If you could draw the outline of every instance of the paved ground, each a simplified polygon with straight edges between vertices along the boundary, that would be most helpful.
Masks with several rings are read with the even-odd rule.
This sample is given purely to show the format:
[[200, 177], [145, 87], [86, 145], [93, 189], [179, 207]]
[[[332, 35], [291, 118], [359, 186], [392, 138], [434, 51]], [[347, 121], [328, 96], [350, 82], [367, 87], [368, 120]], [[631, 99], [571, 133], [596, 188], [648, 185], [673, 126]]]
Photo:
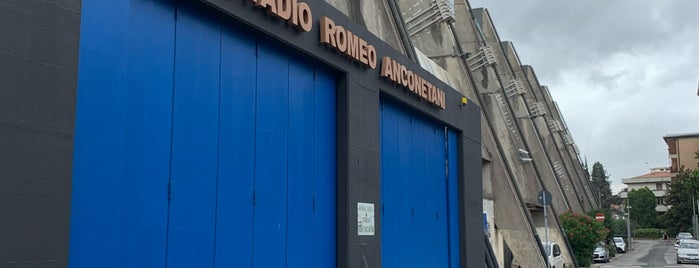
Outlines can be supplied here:
[[646, 267], [650, 268], [671, 267], [697, 267], [694, 265], [676, 264], [676, 251], [674, 247], [674, 241], [667, 242], [660, 240], [637, 240], [634, 244], [634, 250], [628, 252], [624, 254], [619, 254], [609, 263], [592, 264], [591, 267], [609, 268], [616, 267], [630, 267], [635, 268]]

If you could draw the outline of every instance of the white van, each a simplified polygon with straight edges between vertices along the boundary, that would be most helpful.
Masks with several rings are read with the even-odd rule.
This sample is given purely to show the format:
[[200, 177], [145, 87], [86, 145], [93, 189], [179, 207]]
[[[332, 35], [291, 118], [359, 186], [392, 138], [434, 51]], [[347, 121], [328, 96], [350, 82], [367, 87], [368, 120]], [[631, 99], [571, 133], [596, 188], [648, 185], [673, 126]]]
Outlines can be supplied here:
[[626, 244], [623, 239], [622, 237], [613, 237], [613, 241], [615, 245], [617, 252], [625, 253], [627, 248], [626, 249]]
[[551, 268], [566, 268], [565, 263], [562, 256], [561, 257], [561, 252], [560, 248], [558, 244], [554, 242], [550, 242], [548, 243], [544, 243], [544, 248], [546, 251], [548, 257], [549, 263]]

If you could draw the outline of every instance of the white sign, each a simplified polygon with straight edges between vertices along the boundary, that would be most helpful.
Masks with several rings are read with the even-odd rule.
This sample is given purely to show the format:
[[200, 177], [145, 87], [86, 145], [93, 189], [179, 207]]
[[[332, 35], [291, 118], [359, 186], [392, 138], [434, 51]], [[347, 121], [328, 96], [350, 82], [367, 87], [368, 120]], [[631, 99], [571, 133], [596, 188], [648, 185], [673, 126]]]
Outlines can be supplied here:
[[375, 235], [375, 222], [374, 203], [367, 203], [357, 202], [358, 224], [358, 236], [371, 236]]

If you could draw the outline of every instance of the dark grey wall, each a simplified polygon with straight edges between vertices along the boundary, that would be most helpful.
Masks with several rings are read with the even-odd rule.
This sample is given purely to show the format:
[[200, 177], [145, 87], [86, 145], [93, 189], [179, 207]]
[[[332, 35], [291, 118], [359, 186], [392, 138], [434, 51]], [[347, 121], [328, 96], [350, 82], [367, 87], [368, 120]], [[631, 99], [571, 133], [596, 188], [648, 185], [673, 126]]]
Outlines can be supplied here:
[[0, 267], [67, 267], [70, 207], [71, 174], [77, 69], [81, 0], [42, 1], [38, 0], [1, 0], [0, 6]]

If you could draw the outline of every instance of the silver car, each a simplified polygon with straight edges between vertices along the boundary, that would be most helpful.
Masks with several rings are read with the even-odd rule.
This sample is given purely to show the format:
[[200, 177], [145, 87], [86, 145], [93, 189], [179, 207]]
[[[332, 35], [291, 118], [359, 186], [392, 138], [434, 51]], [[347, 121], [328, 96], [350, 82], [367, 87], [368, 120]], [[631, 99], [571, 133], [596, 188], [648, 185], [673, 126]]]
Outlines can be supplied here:
[[676, 255], [678, 264], [685, 263], [699, 263], [699, 241], [688, 239], [683, 239], [679, 244]]
[[601, 262], [608, 263], [609, 261], [610, 255], [608, 250], [606, 246], [602, 243], [598, 244], [593, 253], [592, 258], [593, 256], [593, 261], [597, 262]]
[[688, 232], [681, 232], [677, 234], [676, 238], [677, 240], [686, 239], [693, 239], [692, 234]]

